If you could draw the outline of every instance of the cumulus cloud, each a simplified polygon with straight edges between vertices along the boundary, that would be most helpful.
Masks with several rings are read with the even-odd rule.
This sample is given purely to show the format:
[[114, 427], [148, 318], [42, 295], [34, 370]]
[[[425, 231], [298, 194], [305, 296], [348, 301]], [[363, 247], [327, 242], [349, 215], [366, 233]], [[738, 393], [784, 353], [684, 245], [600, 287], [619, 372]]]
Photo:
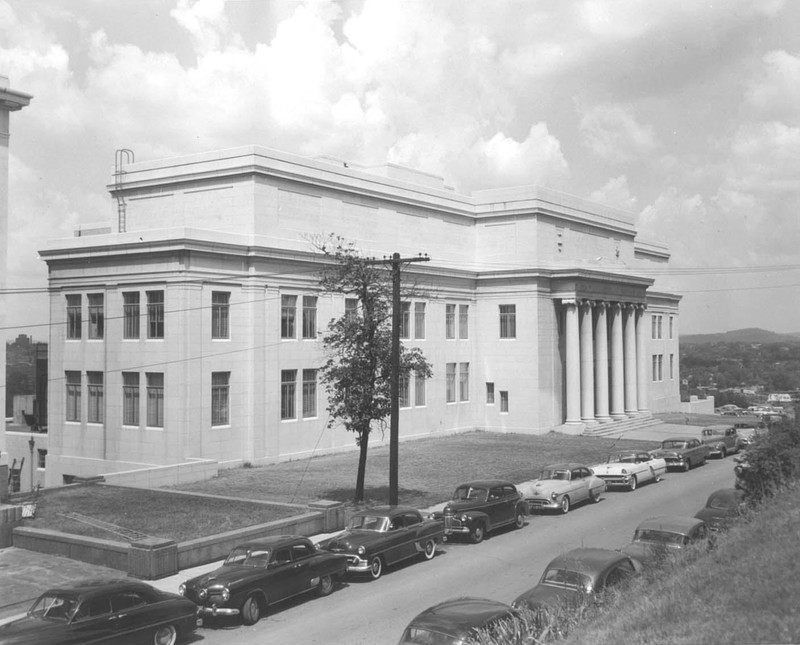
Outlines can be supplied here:
[[782, 50], [773, 50], [762, 56], [763, 72], [755, 77], [746, 93], [747, 100], [761, 113], [769, 117], [788, 119], [796, 123], [798, 122], [798, 105], [800, 105], [800, 58]]
[[652, 126], [640, 124], [629, 110], [617, 105], [598, 105], [585, 112], [580, 123], [580, 129], [586, 145], [599, 157], [611, 163], [623, 163], [652, 154], [660, 146]]
[[628, 211], [634, 211], [638, 201], [636, 197], [631, 194], [626, 176], [622, 175], [615, 178], [610, 179], [605, 185], [590, 194], [589, 199], [596, 202], [605, 204]]

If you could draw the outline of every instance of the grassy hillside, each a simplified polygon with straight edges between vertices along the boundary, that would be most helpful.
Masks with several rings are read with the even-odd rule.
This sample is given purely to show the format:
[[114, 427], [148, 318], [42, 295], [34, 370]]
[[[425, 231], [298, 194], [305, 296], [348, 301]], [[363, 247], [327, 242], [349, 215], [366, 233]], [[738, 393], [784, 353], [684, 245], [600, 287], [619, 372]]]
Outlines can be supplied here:
[[800, 597], [800, 562], [798, 540], [800, 533], [800, 486], [794, 486], [768, 501], [744, 521], [719, 538], [712, 551], [699, 550], [688, 555], [687, 560], [668, 570], [639, 579], [623, 593], [606, 601], [603, 610], [574, 630], [561, 642], [568, 645], [607, 644], [707, 644], [800, 643], [800, 613], [797, 608]]

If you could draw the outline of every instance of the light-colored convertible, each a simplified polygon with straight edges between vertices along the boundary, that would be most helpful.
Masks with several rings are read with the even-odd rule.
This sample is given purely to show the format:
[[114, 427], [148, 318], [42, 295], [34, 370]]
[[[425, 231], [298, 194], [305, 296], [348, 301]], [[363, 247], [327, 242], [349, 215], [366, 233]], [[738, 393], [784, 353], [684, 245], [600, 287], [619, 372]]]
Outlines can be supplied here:
[[625, 451], [611, 454], [608, 458], [606, 463], [593, 466], [592, 469], [597, 476], [606, 482], [607, 487], [624, 487], [631, 491], [635, 490], [638, 485], [650, 481], [659, 481], [666, 471], [667, 467], [665, 459], [653, 457], [647, 451]]

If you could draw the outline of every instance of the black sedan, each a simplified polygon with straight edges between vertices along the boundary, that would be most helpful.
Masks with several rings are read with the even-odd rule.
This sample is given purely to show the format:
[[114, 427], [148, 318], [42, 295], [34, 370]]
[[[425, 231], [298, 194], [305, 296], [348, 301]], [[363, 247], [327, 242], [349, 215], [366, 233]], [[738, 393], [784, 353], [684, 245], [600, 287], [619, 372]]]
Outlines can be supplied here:
[[617, 551], [597, 548], [576, 548], [552, 560], [545, 569], [538, 585], [520, 595], [513, 603], [513, 607], [527, 609], [537, 612], [556, 612], [565, 609], [573, 609], [594, 601], [598, 594], [627, 580], [632, 576], [642, 570], [642, 566], [637, 560]]
[[26, 616], [0, 626], [0, 642], [6, 645], [77, 645], [87, 643], [122, 645], [148, 644], [155, 645], [173, 645], [180, 639], [192, 633], [200, 623], [196, 605], [178, 595], [160, 591], [143, 582], [127, 579], [101, 579], [79, 582], [71, 585], [48, 590], [37, 599]]
[[745, 508], [744, 491], [734, 488], [727, 488], [715, 491], [709, 497], [705, 506], [696, 513], [694, 517], [705, 522], [710, 530], [717, 531], [727, 529], [740, 517]]
[[316, 591], [318, 595], [325, 596], [333, 591], [336, 580], [346, 573], [347, 557], [319, 550], [307, 537], [285, 535], [269, 537], [237, 546], [230, 553], [221, 567], [207, 574], [193, 578], [180, 585], [179, 592], [198, 605], [200, 613], [207, 616], [240, 616], [244, 624], [251, 625], [258, 621], [270, 605], [307, 592]]

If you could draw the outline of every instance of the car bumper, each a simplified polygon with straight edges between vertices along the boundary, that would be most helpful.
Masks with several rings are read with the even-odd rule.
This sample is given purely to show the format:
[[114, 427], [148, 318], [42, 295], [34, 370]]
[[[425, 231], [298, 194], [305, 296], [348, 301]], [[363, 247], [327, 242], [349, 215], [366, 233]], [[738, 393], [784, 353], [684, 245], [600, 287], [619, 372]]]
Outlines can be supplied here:
[[527, 501], [528, 506], [531, 511], [546, 509], [559, 509], [561, 505], [560, 499], [556, 499], [528, 498]]
[[229, 607], [207, 606], [200, 607], [198, 612], [200, 615], [217, 616], [234, 616], [240, 614], [240, 609]]
[[606, 484], [607, 487], [618, 486], [629, 486], [631, 478], [631, 475], [609, 475], [605, 476], [599, 476]]

